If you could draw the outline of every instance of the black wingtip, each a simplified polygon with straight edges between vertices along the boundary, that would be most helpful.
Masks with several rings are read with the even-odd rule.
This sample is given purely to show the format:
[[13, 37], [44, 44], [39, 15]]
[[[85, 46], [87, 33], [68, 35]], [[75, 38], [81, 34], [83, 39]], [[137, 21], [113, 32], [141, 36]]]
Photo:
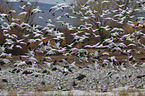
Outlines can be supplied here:
[[81, 74], [75, 79], [81, 80], [87, 76], [85, 75]]

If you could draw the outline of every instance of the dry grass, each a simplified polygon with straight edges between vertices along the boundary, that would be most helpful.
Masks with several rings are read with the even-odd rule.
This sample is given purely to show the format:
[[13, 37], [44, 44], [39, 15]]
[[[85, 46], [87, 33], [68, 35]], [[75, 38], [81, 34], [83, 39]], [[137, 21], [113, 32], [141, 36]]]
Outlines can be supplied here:
[[50, 85], [46, 86], [40, 86], [38, 90], [36, 91], [54, 91], [54, 85]]
[[8, 96], [17, 96], [17, 91], [12, 89], [11, 88], [8, 92]]
[[47, 96], [49, 95], [44, 95], [41, 91], [40, 93], [36, 92], [32, 94], [27, 96]]
[[73, 96], [73, 94], [70, 90], [68, 93], [68, 96]]
[[[66, 91], [61, 91], [55, 92], [51, 94], [49, 94], [49, 92], [48, 93], [47, 95], [47, 91], [51, 91], [53, 92], [55, 90], [44, 90], [45, 88], [43, 90], [39, 91], [34, 91], [36, 92], [28, 90], [24, 90], [20, 92], [19, 92], [16, 90], [12, 90], [12, 89], [8, 91], [7, 95], [5, 96], [17, 96], [19, 94], [21, 96], [53, 96], [51, 95], [56, 96], [77, 96], [75, 95], [79, 96], [80, 96], [80, 95], [76, 93], [71, 90], [67, 92], [64, 94], [62, 93]], [[145, 95], [144, 95], [141, 93], [143, 92], [138, 89], [128, 88], [126, 89], [122, 89], [120, 92], [119, 90], [115, 91], [108, 91], [112, 93], [112, 95], [110, 95], [108, 94], [110, 93], [105, 92], [95, 91], [92, 93], [88, 91], [85, 91], [87, 92], [82, 95], [85, 96], [110, 96], [114, 95], [112, 96], [132, 96], [133, 93], [133, 96], [145, 96]], [[116, 94], [117, 93], [119, 94]]]
[[137, 93], [137, 96], [145, 96], [141, 93], [142, 92], [137, 89], [129, 88], [126, 89], [128, 90], [124, 89], [119, 92], [119, 96], [130, 96], [130, 94], [133, 94]]
[[1, 81], [0, 84], [0, 89], [3, 89], [3, 86]]

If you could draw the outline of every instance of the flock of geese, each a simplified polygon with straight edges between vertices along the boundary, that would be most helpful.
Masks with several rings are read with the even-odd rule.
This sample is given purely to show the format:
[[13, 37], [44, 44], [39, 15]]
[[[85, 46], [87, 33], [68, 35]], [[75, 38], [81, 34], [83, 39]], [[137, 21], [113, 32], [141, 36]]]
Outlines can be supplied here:
[[[140, 35], [144, 37], [145, 37], [145, 34], [142, 32], [135, 32], [131, 34], [127, 34], [118, 39], [121, 41], [126, 40], [133, 42], [129, 45], [125, 45], [123, 42], [119, 43], [115, 43], [114, 41], [116, 38], [120, 33], [119, 32], [125, 33], [123, 32], [125, 31], [121, 28], [111, 28], [107, 25], [103, 25], [106, 19], [107, 20], [112, 20], [115, 22], [122, 24], [129, 18], [132, 18], [136, 16], [130, 14], [140, 9], [131, 10], [130, 8], [123, 9], [124, 5], [125, 4], [119, 5], [119, 10], [111, 10], [112, 14], [117, 14], [112, 17], [113, 16], [109, 15], [110, 17], [105, 18], [106, 15], [109, 14], [110, 10], [105, 10], [102, 15], [101, 13], [99, 19], [96, 23], [95, 21], [97, 28], [95, 29], [92, 28], [93, 24], [87, 24], [89, 23], [84, 20], [92, 18], [93, 20], [96, 18], [95, 15], [98, 12], [94, 10], [91, 10], [89, 6], [87, 5], [93, 0], [89, 0], [82, 6], [82, 10], [89, 10], [84, 13], [71, 11], [77, 14], [81, 15], [84, 17], [80, 20], [84, 21], [85, 25], [82, 25], [77, 28], [72, 26], [68, 23], [66, 22], [60, 21], [57, 22], [61, 23], [66, 26], [71, 30], [76, 29], [76, 32], [72, 34], [74, 37], [72, 44], [71, 44], [66, 47], [62, 47], [60, 46], [60, 42], [56, 42], [55, 45], [51, 45], [49, 40], [47, 43], [42, 42], [38, 45], [37, 49], [29, 49], [28, 53], [24, 55], [20, 56], [20, 60], [13, 62], [15, 68], [10, 72], [14, 73], [18, 73], [22, 71], [24, 71], [21, 73], [26, 75], [30, 74], [33, 74], [33, 71], [28, 71], [40, 67], [39, 61], [36, 59], [35, 52], [42, 52], [40, 53], [46, 52], [43, 59], [43, 63], [41, 63], [45, 66], [40, 68], [45, 69], [41, 72], [44, 73], [49, 73], [49, 71], [54, 71], [58, 70], [64, 74], [65, 76], [73, 72], [73, 68], [78, 70], [79, 68], [80, 67], [76, 66], [76, 61], [75, 61], [71, 63], [67, 61], [69, 59], [65, 58], [60, 60], [59, 62], [55, 60], [53, 62], [50, 56], [54, 54], [54, 56], [57, 52], [65, 56], [75, 56], [79, 59], [80, 63], [82, 61], [86, 61], [91, 58], [94, 62], [94, 66], [97, 67], [100, 65], [99, 61], [101, 61], [101, 56], [105, 56], [103, 55], [109, 56], [106, 60], [103, 60], [102, 65], [104, 67], [108, 64], [112, 64], [112, 65], [117, 62], [115, 56], [110, 56], [111, 55], [107, 52], [100, 54], [98, 50], [93, 53], [89, 53], [85, 48], [83, 49], [75, 48], [71, 48], [73, 44], [80, 42], [82, 42], [86, 39], [89, 38], [90, 33], [87, 33], [81, 36], [77, 35], [82, 32], [82, 29], [90, 30], [90, 28], [93, 32], [96, 38], [100, 37], [101, 36], [94, 33], [102, 29], [106, 30], [111, 32], [112, 37], [106, 39], [102, 42], [100, 42], [94, 45], [87, 45], [84, 47], [89, 48], [104, 48], [111, 49], [112, 52], [118, 51], [122, 54], [128, 56], [127, 60], [125, 62], [130, 64], [134, 62], [134, 58], [130, 51], [130, 50], [123, 51], [122, 48], [124, 48], [128, 46], [136, 46], [136, 44], [138, 44], [142, 47], [139, 48], [145, 49], [145, 45], [140, 43], [140, 36], [136, 39], [133, 38], [137, 35]], [[44, 31], [53, 36], [53, 39], [57, 41], [61, 40], [65, 38], [62, 33], [58, 31], [53, 28], [54, 25], [49, 22], [48, 22], [47, 26], [41, 29], [39, 29], [39, 25], [33, 27], [28, 24], [24, 22], [22, 24], [18, 24], [13, 22], [9, 24], [5, 21], [3, 25], [2, 23], [2, 29], [5, 36], [7, 37], [4, 45], [0, 46], [0, 65], [3, 65], [8, 63], [11, 64], [11, 61], [8, 59], [13, 57], [11, 53], [7, 53], [5, 52], [5, 48], [12, 49], [13, 51], [14, 46], [21, 49], [23, 48], [19, 45], [14, 45], [17, 43], [18, 44], [24, 44], [28, 45], [33, 42], [43, 41], [46, 37], [45, 37], [43, 32], [41, 31]], [[34, 38], [30, 38], [27, 43], [23, 40], [25, 39], [18, 39], [17, 35], [13, 34], [9, 34], [8, 31], [14, 26], [18, 26], [23, 29], [28, 27], [28, 30], [33, 32], [34, 36]], [[49, 11], [50, 12], [54, 10], [54, 12], [59, 11], [57, 10], [62, 10], [67, 7], [71, 7], [67, 4], [63, 3], [52, 7]], [[76, 78], [77, 80], [81, 80], [86, 77], [83, 73], [80, 73]], [[8, 14], [1, 13], [0, 16], [0, 20], [3, 20], [7, 15]], [[32, 10], [33, 13], [40, 12], [42, 11], [38, 7]], [[22, 66], [32, 66], [27, 70], [19, 68]], [[121, 63], [121, 67], [123, 71], [127, 69], [122, 65], [125, 63]], [[102, 4], [107, 3], [110, 1], [105, 0], [100, 3]], [[22, 12], [17, 15], [22, 15], [27, 14], [27, 12]], [[140, 75], [136, 77], [139, 78], [145, 77], [145, 75]], [[29, 37], [29, 34], [24, 34], [25, 36], [23, 37]], [[70, 48], [69, 52], [66, 52], [67, 48], [68, 47]], [[78, 17], [72, 16], [68, 16], [71, 18], [76, 18]], [[145, 66], [145, 63], [142, 63], [141, 67]], [[141, 60], [144, 61], [145, 57], [142, 57]], [[4, 82], [9, 82], [5, 79], [3, 79]], [[72, 86], [76, 86], [75, 81]], [[22, 6], [21, 9], [22, 9], [27, 6]], [[89, 14], [89, 16], [85, 16], [85, 14]], [[15, 12], [13, 9], [11, 12]], [[25, 58], [25, 60], [21, 59], [21, 58]], [[65, 16], [70, 14], [68, 13], [69, 14], [65, 14]], [[106, 43], [109, 45], [104, 45]], [[62, 17], [59, 17], [58, 20]], [[140, 24], [136, 24], [138, 25], [140, 26]], [[8, 47], [4, 47], [7, 46], [8, 44]]]

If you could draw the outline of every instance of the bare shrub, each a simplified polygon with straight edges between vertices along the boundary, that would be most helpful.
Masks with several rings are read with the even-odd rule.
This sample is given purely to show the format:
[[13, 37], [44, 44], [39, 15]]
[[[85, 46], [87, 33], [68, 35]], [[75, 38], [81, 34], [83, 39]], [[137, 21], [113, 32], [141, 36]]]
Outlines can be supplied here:
[[[7, 41], [4, 40], [9, 37], [4, 34], [6, 34], [5, 30], [8, 30], [8, 32], [10, 35], [14, 35], [13, 34], [17, 36], [17, 38], [15, 39], [21, 40], [19, 39], [24, 39], [23, 41], [27, 44], [28, 38], [27, 38], [22, 35], [25, 35], [29, 33], [29, 30], [28, 32], [26, 25], [25, 28], [21, 28], [25, 26], [18, 26], [22, 24], [23, 23], [27, 23], [25, 24], [29, 23], [31, 25], [35, 24], [33, 23], [33, 19], [35, 15], [35, 12], [33, 12], [33, 8], [34, 10], [37, 6], [38, 1], [29, 3], [27, 2], [21, 1], [20, 4], [21, 7], [16, 9], [14, 5], [14, 2], [8, 2], [4, 0], [1, 0], [0, 3], [0, 13], [3, 14], [7, 14], [4, 18], [4, 20], [8, 23], [6, 24], [11, 25], [13, 23], [17, 25], [11, 26], [11, 28], [7, 29], [2, 28], [3, 33], [2, 31], [0, 34], [1, 34], [1, 38], [0, 39], [3, 39], [0, 41], [2, 45], [3, 44]], [[7, 49], [7, 52], [10, 52], [14, 54], [23, 54], [27, 51], [29, 47], [25, 46], [27, 45], [25, 44], [21, 44], [19, 45], [23, 48], [18, 48], [14, 46], [12, 50]], [[33, 35], [31, 32], [30, 37]], [[6, 25], [3, 26], [6, 27]], [[16, 41], [15, 43], [17, 43]]]

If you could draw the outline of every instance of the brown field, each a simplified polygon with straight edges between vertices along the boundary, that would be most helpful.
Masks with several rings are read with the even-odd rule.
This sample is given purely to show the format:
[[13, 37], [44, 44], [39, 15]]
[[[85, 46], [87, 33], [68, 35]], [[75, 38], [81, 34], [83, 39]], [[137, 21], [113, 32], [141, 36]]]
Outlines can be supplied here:
[[[94, 59], [88, 59], [88, 63], [87, 61], [80, 62], [78, 57], [76, 56], [64, 56], [60, 54], [59, 55], [55, 55], [49, 56], [52, 58], [52, 62], [53, 61], [57, 60], [58, 61], [65, 58], [68, 58], [67, 62], [71, 63], [75, 61], [77, 65], [83, 67], [87, 65], [88, 64], [92, 64], [93, 60]], [[119, 62], [125, 62], [122, 60], [127, 59], [127, 56], [125, 55], [120, 54], [122, 53], [115, 51], [117, 52], [112, 52], [108, 49], [86, 49], [89, 53], [94, 52], [100, 50], [100, 51], [99, 55], [100, 54], [104, 52], [108, 52], [110, 55], [111, 56], [115, 56], [117, 60], [117, 64]], [[10, 53], [16, 53], [15, 56], [14, 54], [10, 60], [13, 62], [17, 60], [19, 60], [19, 56], [21, 56], [16, 54], [19, 54], [27, 52], [26, 50], [28, 50], [28, 47], [32, 47], [30, 48], [34, 49], [36, 48], [38, 44], [31, 44], [28, 46], [22, 46], [23, 48], [23, 50], [21, 50], [16, 48]], [[70, 31], [66, 29], [59, 29], [59, 31], [63, 32], [66, 38], [65, 39], [62, 43], [61, 46], [63, 47], [67, 45], [67, 44], [71, 44], [73, 39], [73, 36], [70, 34], [74, 32], [75, 31]], [[145, 62], [145, 60], [139, 60], [144, 57], [145, 57], [145, 50], [141, 50], [133, 47], [131, 47], [127, 49], [133, 49], [140, 51], [139, 50], [141, 51], [140, 54], [137, 54], [135, 50], [134, 52], [133, 50], [131, 52], [134, 58], [135, 58], [135, 62]], [[83, 43], [79, 43], [75, 46], [72, 47], [82, 48], [84, 45], [91, 44], [95, 44], [101, 40], [98, 38], [91, 37], [89, 41], [84, 41]], [[38, 60], [41, 65], [42, 59], [43, 61], [44, 54], [36, 54], [36, 56], [35, 56]], [[1, 29], [0, 31], [0, 42], [1, 46], [5, 41], [4, 40], [4, 38], [1, 33]], [[103, 59], [106, 59], [110, 56], [101, 56], [101, 62], [103, 62]], [[127, 41], [126, 41], [123, 42], [127, 45], [131, 43]], [[144, 41], [145, 39], [141, 39], [141, 41], [144, 45]], [[48, 36], [48, 40], [49, 40], [53, 38], [49, 38]], [[52, 40], [52, 46], [54, 42], [53, 40]], [[126, 29], [127, 30], [126, 32], [130, 31]], [[2, 66], [1, 63], [0, 66]], [[7, 65], [2, 65], [5, 66]], [[43, 42], [45, 42], [44, 40]], [[47, 43], [47, 40], [46, 41]], [[12, 67], [12, 64], [11, 65]]]
[[[84, 67], [89, 64], [92, 64], [94, 60], [90, 58], [90, 59], [87, 60], [89, 61], [84, 61], [80, 62], [78, 57], [76, 56], [64, 56], [60, 54], [61, 55], [52, 55], [48, 57], [51, 57], [52, 61], [58, 60], [57, 61], [56, 65], [61, 59], [69, 58], [67, 59], [68, 63], [72, 63], [72, 62], [76, 61], [76, 65], [80, 67]], [[121, 53], [116, 51], [116, 52], [113, 53], [111, 52], [107, 49], [87, 49], [87, 51], [91, 53], [92, 52], [94, 52], [100, 50], [100, 53], [98, 54], [102, 54], [103, 52], [107, 52], [111, 55], [110, 56], [115, 56], [117, 60], [117, 62], [123, 62], [124, 59], [127, 59], [127, 56], [126, 55], [122, 55]], [[133, 51], [131, 52], [135, 59], [135, 62], [145, 62], [145, 60], [139, 60], [145, 56], [145, 50], [142, 50], [140, 54], [136, 54], [135, 51]], [[45, 57], [44, 54], [36, 54], [35, 59], [36, 57], [38, 61], [41, 66], [43, 66], [43, 58]], [[11, 59], [9, 60], [12, 62], [17, 61], [15, 60], [20, 60], [19, 58], [20, 56], [13, 55]], [[10, 66], [8, 67], [13, 67], [12, 63], [11, 65], [7, 65], [7, 64], [5, 65], [0, 65], [2, 67], [6, 67]], [[102, 56], [101, 63], [105, 58], [106, 60], [109, 56]], [[22, 60], [26, 60], [24, 59], [22, 58]]]

